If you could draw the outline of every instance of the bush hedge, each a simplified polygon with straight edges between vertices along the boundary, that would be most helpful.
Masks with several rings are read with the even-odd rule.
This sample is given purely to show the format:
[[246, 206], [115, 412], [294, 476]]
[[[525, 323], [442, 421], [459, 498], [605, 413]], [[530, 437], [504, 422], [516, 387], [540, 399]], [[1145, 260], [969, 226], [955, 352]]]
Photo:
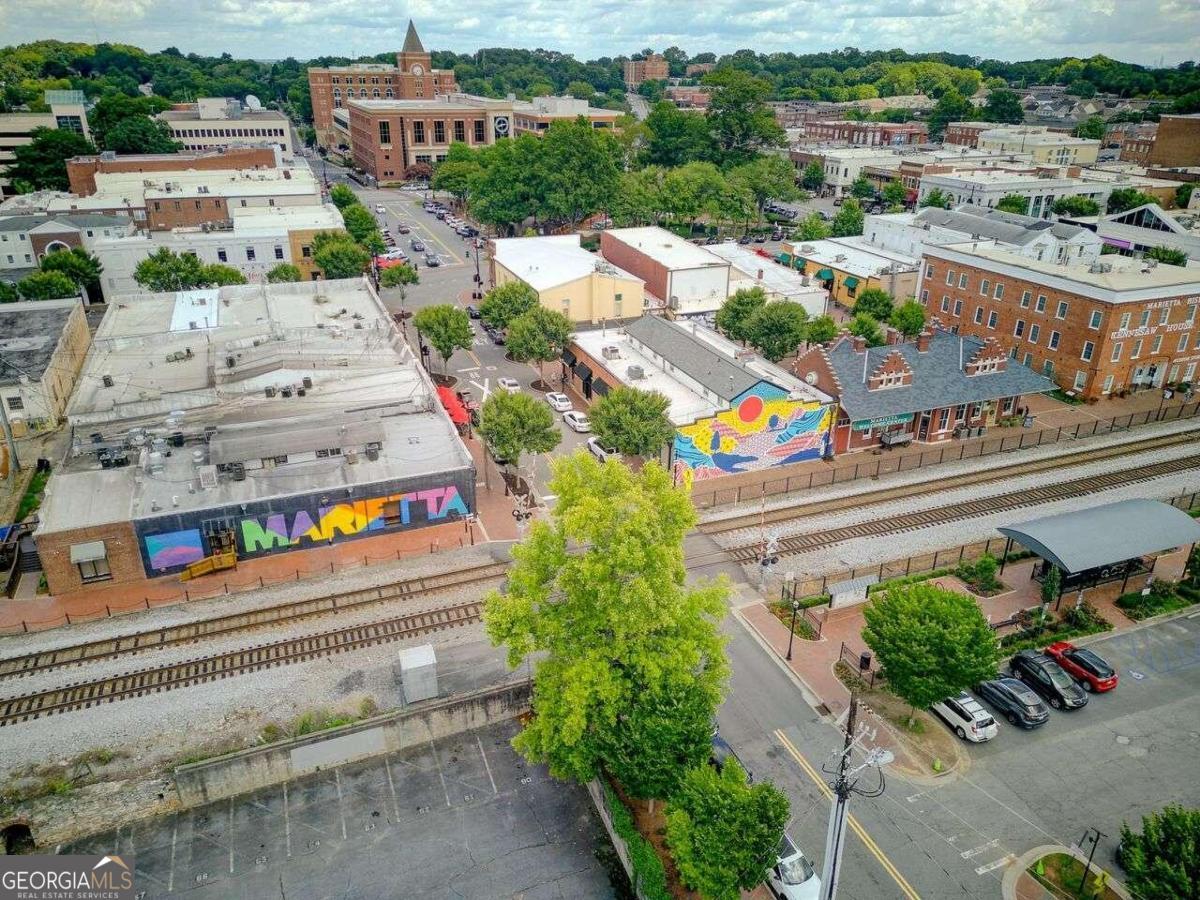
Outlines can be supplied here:
[[667, 879], [664, 867], [652, 844], [638, 832], [630, 811], [606, 782], [601, 781], [602, 787], [615, 831], [626, 843], [633, 870], [633, 880], [635, 888], [645, 900], [671, 900], [671, 895], [667, 887]]
[[1114, 626], [1101, 616], [1091, 604], [1085, 602], [1080, 607], [1069, 610], [1061, 620], [1052, 621], [1043, 626], [1033, 627], [1006, 635], [1000, 641], [1001, 649], [1008, 653], [1014, 653], [1027, 649], [1036, 649], [1057, 641], [1070, 640], [1089, 635], [1112, 630]]

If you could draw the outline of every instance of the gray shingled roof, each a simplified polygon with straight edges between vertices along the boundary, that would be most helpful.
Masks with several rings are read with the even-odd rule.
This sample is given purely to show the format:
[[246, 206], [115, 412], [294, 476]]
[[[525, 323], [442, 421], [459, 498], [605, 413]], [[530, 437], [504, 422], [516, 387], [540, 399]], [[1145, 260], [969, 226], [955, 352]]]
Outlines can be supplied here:
[[920, 210], [913, 223], [918, 226], [926, 224], [952, 229], [961, 232], [1018, 246], [1022, 246], [1031, 242], [1047, 231], [1062, 239], [1068, 239], [1083, 231], [1080, 227], [1051, 222], [1031, 217], [974, 207], [961, 206], [953, 210], [930, 207]]
[[738, 396], [761, 381], [767, 380], [720, 353], [685, 329], [651, 315], [644, 315], [625, 326], [626, 333], [666, 359], [679, 370], [699, 383], [727, 402]]
[[840, 341], [827, 352], [841, 385], [840, 404], [852, 421], [868, 420], [938, 408], [1053, 390], [1055, 383], [1009, 358], [1005, 371], [967, 376], [962, 368], [984, 343], [974, 338], [936, 329], [927, 352], [921, 354], [914, 343], [868, 348], [865, 368], [868, 377], [894, 349], [902, 353], [913, 372], [912, 385], [869, 391], [864, 376], [863, 354], [855, 352], [849, 339]]
[[7, 305], [0, 305], [0, 383], [7, 384], [16, 382], [22, 374], [33, 380], [40, 380], [44, 374], [73, 308], [68, 304], [57, 305], [47, 301], [47, 305], [21, 303], [19, 310]]
[[130, 218], [91, 213], [15, 215], [0, 218], [0, 231], [11, 232], [26, 232], [50, 222], [57, 222], [81, 228], [92, 227], [121, 227], [130, 223]]

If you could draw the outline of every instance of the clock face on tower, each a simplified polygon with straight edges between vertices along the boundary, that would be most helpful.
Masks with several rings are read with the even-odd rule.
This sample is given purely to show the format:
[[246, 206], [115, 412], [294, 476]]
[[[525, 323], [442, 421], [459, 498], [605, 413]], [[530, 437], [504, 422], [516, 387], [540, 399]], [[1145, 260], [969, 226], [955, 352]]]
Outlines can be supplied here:
[[419, 64], [414, 64], [411, 68], [411, 73], [416, 76], [420, 76], [424, 74], [423, 67]]

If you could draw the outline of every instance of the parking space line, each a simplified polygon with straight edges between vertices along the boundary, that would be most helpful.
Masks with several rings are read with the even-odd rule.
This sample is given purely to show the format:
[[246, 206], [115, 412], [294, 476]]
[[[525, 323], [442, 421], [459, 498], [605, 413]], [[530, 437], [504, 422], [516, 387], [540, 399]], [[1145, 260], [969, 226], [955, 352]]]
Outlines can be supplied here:
[[964, 859], [969, 859], [999, 845], [999, 839], [994, 839], [975, 848], [960, 852], [960, 856]]
[[233, 798], [231, 797], [228, 804], [228, 831], [229, 851], [228, 855], [229, 859], [229, 873], [233, 875], [234, 869], [234, 852], [233, 829], [234, 811]]
[[390, 767], [390, 762], [387, 757], [384, 757], [385, 773], [386, 771], [393, 806], [394, 818], [394, 822], [399, 822], [398, 799]]
[[283, 784], [284, 813], [285, 825], [285, 834], [286, 852], [287, 858], [292, 858], [291, 837], [291, 832], [288, 803], [288, 794], [287, 783], [286, 780]]
[[434, 758], [446, 801], [447, 807], [451, 808], [452, 804], [449, 796], [445, 778], [440, 765], [440, 758], [431, 737], [428, 742], [433, 753]]
[[983, 875], [1006, 866], [1015, 859], [1014, 855], [1010, 853], [988, 864], [975, 868], [976, 875]]
[[344, 815], [343, 796], [340, 780], [340, 769], [334, 768], [335, 782], [338, 800], [339, 815], [343, 840], [347, 839], [347, 829]]
[[498, 792], [483, 745], [479, 736], [476, 734], [477, 744], [478, 744], [488, 777], [491, 784], [494, 795], [498, 794]]
[[167, 888], [168, 893], [173, 892], [173, 887], [177, 840], [178, 816], [176, 815], [173, 820], [171, 847]]
[[[897, 885], [907, 900], [920, 900], [919, 896], [891, 861], [882, 851], [853, 814], [847, 814], [847, 820], [850, 827]], [[826, 799], [832, 800], [832, 793], [829, 787], [810, 764], [800, 753], [781, 730], [775, 730], [774, 735], [817, 787]]]

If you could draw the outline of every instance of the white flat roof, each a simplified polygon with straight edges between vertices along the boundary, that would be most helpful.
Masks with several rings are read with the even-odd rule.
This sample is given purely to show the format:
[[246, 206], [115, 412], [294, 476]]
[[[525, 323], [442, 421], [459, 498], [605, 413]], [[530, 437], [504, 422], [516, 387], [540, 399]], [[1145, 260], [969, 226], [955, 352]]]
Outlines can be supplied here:
[[879, 248], [869, 244], [861, 236], [805, 242], [797, 241], [785, 242], [784, 247], [795, 256], [825, 266], [836, 268], [861, 278], [865, 278], [878, 275], [881, 269], [893, 264], [899, 264], [903, 270], [915, 270], [919, 263], [917, 258]]
[[824, 314], [829, 294], [820, 284], [805, 283], [805, 276], [796, 270], [780, 264], [768, 257], [764, 257], [734, 242], [724, 242], [720, 244], [705, 247], [710, 251], [726, 260], [740, 272], [760, 283], [766, 291], [782, 295], [792, 301], [801, 303], [810, 316]]
[[544, 290], [584, 278], [598, 270], [610, 276], [643, 283], [641, 279], [607, 262], [603, 258], [580, 247], [578, 234], [569, 235], [501, 239], [495, 240], [493, 256], [496, 262], [538, 291]]
[[687, 269], [729, 265], [727, 261], [709, 252], [706, 248], [693, 244], [669, 231], [657, 226], [610, 229], [606, 233], [639, 251], [670, 269]]
[[230, 210], [235, 234], [250, 236], [257, 234], [268, 235], [294, 230], [341, 229], [345, 225], [337, 207], [331, 204], [317, 205], [234, 208]]

